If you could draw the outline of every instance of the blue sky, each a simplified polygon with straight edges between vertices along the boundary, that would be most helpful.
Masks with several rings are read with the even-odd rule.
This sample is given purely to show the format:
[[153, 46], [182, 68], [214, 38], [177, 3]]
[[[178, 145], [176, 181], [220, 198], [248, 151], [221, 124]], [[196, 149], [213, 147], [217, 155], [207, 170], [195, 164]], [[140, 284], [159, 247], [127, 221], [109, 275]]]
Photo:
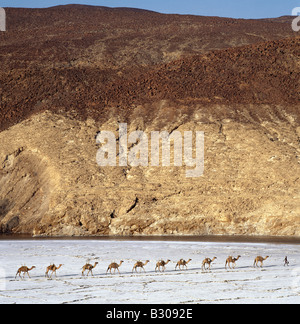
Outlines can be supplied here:
[[16, 7], [39, 8], [52, 7], [50, 6], [69, 4], [84, 4], [114, 7], [129, 7], [145, 9], [156, 11], [163, 13], [173, 13], [228, 17], [239, 18], [262, 18], [277, 17], [285, 15], [291, 15], [292, 9], [296, 7], [300, 7], [300, 0], [0, 0], [0, 7]]

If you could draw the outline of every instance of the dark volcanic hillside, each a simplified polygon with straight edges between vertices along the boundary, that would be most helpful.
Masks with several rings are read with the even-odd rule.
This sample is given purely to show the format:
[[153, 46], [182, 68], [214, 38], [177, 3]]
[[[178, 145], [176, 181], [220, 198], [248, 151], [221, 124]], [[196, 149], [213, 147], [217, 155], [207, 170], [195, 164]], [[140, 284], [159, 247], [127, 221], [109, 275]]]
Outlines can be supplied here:
[[158, 64], [168, 62], [187, 54], [200, 54], [213, 50], [246, 45], [293, 36], [290, 26], [290, 21], [281, 22], [281, 20], [239, 20], [209, 17], [170, 15], [165, 15], [147, 11], [131, 9], [113, 9], [101, 7], [77, 6], [65, 6], [46, 9], [6, 9], [8, 33], [1, 35], [1, 53], [11, 53], [10, 59], [3, 58], [6, 64], [12, 63], [15, 68], [17, 61], [20, 66], [26, 67], [30, 64], [48, 66], [60, 66], [64, 64], [68, 66], [93, 66], [118, 68], [128, 66], [134, 66]]
[[[204, 235], [211, 234], [300, 236], [300, 123], [299, 104], [300, 94], [299, 35], [291, 31], [291, 17], [260, 20], [241, 20], [213, 17], [166, 15], [148, 11], [71, 5], [46, 9], [6, 9], [8, 31], [0, 34], [0, 232], [27, 233], [38, 235]], [[99, 146], [94, 141], [100, 130], [111, 130], [117, 134], [120, 122], [128, 122], [128, 131], [142, 130], [147, 133], [160, 130], [205, 131], [205, 171], [202, 177], [190, 179], [185, 178], [185, 168], [130, 167], [100, 168], [94, 160]]]
[[[213, 51], [205, 55], [192, 56], [160, 66], [129, 81], [128, 86], [123, 79], [105, 96], [113, 98], [113, 93], [119, 88], [125, 92], [129, 88], [132, 102], [163, 99], [189, 101], [198, 100], [203, 103], [279, 104], [298, 104], [300, 99], [300, 85], [299, 81], [300, 71], [299, 65], [300, 49], [300, 37], [281, 41], [275, 41], [238, 48], [219, 51]], [[125, 98], [124, 94], [120, 91], [118, 98]]]
[[[46, 109], [57, 111], [72, 111], [78, 118], [90, 116], [98, 119], [111, 106], [121, 106], [126, 109], [133, 104], [141, 104], [158, 99], [198, 99], [204, 102], [217, 102], [268, 103], [287, 100], [292, 103], [299, 99], [295, 90], [297, 75], [297, 56], [299, 52], [299, 40], [291, 40], [284, 43], [272, 42], [260, 46], [207, 54], [212, 51], [275, 40], [293, 36], [290, 23], [273, 20], [238, 20], [221, 18], [172, 15], [165, 15], [147, 11], [131, 9], [115, 9], [74, 5], [44, 9], [7, 9], [8, 32], [0, 34], [1, 83], [0, 88], [1, 102], [0, 125], [1, 129], [20, 121], [34, 112]], [[169, 63], [185, 57], [182, 62]], [[279, 50], [287, 44], [287, 51]], [[196, 55], [189, 60], [185, 58]], [[251, 77], [256, 80], [251, 83]]]

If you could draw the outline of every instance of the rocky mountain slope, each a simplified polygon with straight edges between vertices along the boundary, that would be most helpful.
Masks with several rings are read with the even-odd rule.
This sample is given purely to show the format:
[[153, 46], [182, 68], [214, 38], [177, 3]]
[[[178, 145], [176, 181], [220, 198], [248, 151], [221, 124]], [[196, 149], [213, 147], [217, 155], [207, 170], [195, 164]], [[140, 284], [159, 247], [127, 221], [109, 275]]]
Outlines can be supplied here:
[[[27, 233], [38, 235], [204, 235], [208, 234], [300, 236], [300, 190], [299, 166], [300, 162], [299, 85], [299, 36], [291, 30], [291, 18], [267, 20], [239, 20], [211, 17], [164, 15], [143, 10], [80, 6], [65, 6], [46, 9], [7, 9], [7, 32], [0, 34], [0, 101], [0, 228], [2, 232]], [[128, 131], [143, 130], [147, 135], [154, 131], [205, 131], [205, 171], [203, 177], [191, 179], [185, 178], [185, 167], [99, 167], [96, 162], [96, 154], [99, 147], [95, 139], [100, 130], [111, 130], [117, 135], [120, 122], [128, 122]]]

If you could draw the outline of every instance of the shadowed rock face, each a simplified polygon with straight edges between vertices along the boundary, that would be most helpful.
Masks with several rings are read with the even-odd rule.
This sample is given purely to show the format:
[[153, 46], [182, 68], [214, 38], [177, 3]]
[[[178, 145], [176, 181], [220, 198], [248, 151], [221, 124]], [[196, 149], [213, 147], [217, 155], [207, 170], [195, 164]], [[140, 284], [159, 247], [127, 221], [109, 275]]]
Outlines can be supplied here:
[[[240, 20], [191, 16], [163, 15], [148, 11], [81, 6], [66, 6], [39, 10], [19, 9], [6, 9], [8, 32], [0, 34], [0, 96], [1, 100], [0, 119], [0, 231], [41, 235], [169, 235], [174, 234], [203, 235], [207, 234], [300, 236], [299, 158], [300, 154], [299, 95], [299, 37], [291, 31], [291, 18], [268, 20]], [[111, 130], [118, 136], [119, 122], [128, 122], [128, 132], [143, 130], [148, 134], [152, 131], [205, 131], [205, 171], [203, 177], [192, 179], [185, 178], [185, 168], [129, 167], [100, 168], [96, 162], [97, 145], [95, 139], [100, 130]]]

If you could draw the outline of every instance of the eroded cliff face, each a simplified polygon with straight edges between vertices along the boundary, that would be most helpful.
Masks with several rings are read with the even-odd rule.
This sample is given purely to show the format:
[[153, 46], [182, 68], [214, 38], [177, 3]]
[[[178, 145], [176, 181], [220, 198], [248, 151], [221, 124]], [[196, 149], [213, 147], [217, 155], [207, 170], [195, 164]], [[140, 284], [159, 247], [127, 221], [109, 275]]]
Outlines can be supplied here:
[[[78, 6], [65, 6], [45, 9], [22, 9], [6, 8], [8, 31], [0, 34], [0, 232], [41, 235], [263, 235], [300, 236], [300, 179], [299, 164], [300, 150], [299, 78], [300, 37], [291, 28], [292, 17], [266, 20], [238, 20], [225, 18], [167, 15], [133, 9]], [[205, 172], [200, 178], [186, 178], [186, 167], [100, 167], [96, 162], [97, 151], [96, 136], [103, 130], [115, 132], [117, 139], [119, 123], [128, 123], [128, 133], [139, 129], [149, 135], [151, 131], [205, 131]]]
[[[286, 114], [283, 107], [276, 107], [276, 111], [282, 110], [281, 119], [274, 115], [266, 121], [244, 123], [231, 119], [215, 120], [200, 106], [195, 108], [190, 120], [186, 123], [184, 114], [177, 117], [177, 131], [205, 131], [205, 174], [198, 178], [185, 178], [185, 167], [99, 167], [96, 162], [96, 154], [99, 147], [94, 139], [100, 130], [110, 130], [118, 134], [118, 119], [112, 116], [107, 123], [101, 124], [90, 119], [84, 122], [56, 115], [48, 111], [34, 116], [0, 133], [0, 170], [1, 232], [26, 233], [37, 235], [170, 235], [178, 234], [191, 235], [267, 235], [300, 236], [300, 154], [299, 145], [300, 129], [295, 122], [295, 116]], [[128, 132], [142, 129], [146, 133], [164, 129], [170, 132], [174, 129], [174, 124], [165, 124], [163, 128], [157, 128], [161, 123], [160, 113], [151, 124], [143, 124], [143, 117], [135, 119], [128, 127]], [[172, 106], [159, 102], [161, 114], [172, 111]], [[240, 114], [246, 115], [251, 107], [238, 106]], [[274, 107], [263, 106], [259, 109], [273, 111]], [[225, 107], [215, 105], [214, 109], [224, 110]]]

